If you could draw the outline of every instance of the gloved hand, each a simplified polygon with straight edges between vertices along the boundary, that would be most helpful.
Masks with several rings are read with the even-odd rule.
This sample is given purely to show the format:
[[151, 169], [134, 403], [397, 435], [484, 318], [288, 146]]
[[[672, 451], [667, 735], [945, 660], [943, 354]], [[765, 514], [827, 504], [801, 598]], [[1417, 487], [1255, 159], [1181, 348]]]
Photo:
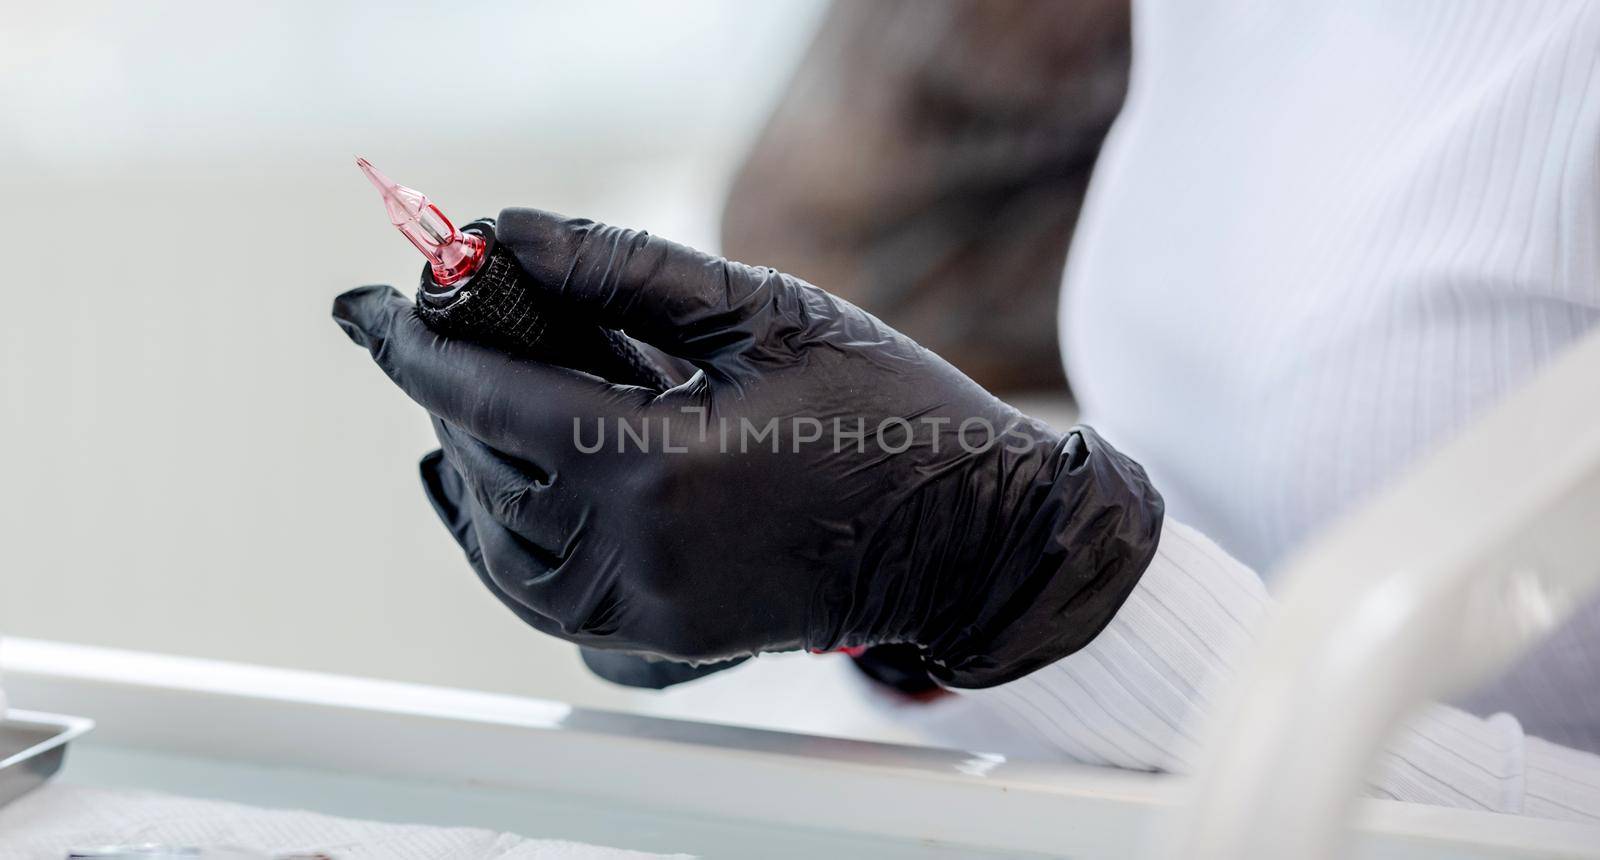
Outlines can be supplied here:
[[861, 310], [795, 278], [719, 259], [642, 233], [525, 209], [502, 211], [497, 232], [533, 282], [571, 318], [619, 329], [699, 368], [689, 381], [663, 393], [612, 384], [578, 371], [516, 358], [426, 330], [409, 300], [387, 286], [355, 289], [335, 301], [334, 317], [402, 389], [433, 416], [445, 459], [433, 465], [444, 483], [460, 480], [467, 510], [446, 522], [476, 539], [485, 581], [531, 626], [582, 645], [705, 665], [770, 651], [903, 643], [918, 645], [933, 676], [952, 687], [1002, 684], [1067, 655], [1092, 639], [1120, 605], [1155, 551], [1163, 505], [1141, 470], [1085, 427], [1061, 435], [1000, 402], [948, 364]]
[[[469, 563], [485, 586], [507, 607], [526, 622], [535, 625], [536, 614], [502, 589], [490, 574], [472, 522], [476, 506], [462, 476], [446, 461], [443, 450], [436, 450], [422, 457], [420, 468], [425, 493], [437, 514], [465, 554]], [[585, 664], [594, 674], [612, 683], [637, 688], [660, 689], [704, 677], [743, 662], [745, 657], [699, 665], [668, 660], [654, 655], [580, 647], [580, 653]]]

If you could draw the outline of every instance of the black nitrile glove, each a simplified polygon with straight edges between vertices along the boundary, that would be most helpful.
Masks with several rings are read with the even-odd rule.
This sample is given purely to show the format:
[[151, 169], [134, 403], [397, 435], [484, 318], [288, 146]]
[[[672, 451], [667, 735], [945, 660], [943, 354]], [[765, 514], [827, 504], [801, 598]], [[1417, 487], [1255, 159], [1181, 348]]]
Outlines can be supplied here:
[[612, 384], [580, 372], [511, 356], [427, 330], [409, 300], [387, 287], [357, 288], [336, 300], [334, 317], [408, 395], [432, 414], [449, 469], [432, 468], [440, 481], [462, 480], [469, 510], [445, 515], [453, 530], [476, 539], [484, 579], [528, 624], [581, 645], [704, 665], [770, 651], [907, 643], [920, 647], [932, 675], [954, 687], [1002, 684], [1071, 653], [1096, 636], [1132, 589], [1155, 550], [1163, 505], [1141, 470], [1085, 427], [1061, 435], [1000, 402], [949, 365], [861, 310], [795, 278], [719, 259], [645, 234], [523, 208], [500, 214], [498, 236], [548, 301], [577, 320], [617, 328], [699, 368], [693, 379], [663, 393]]
[[[443, 450], [435, 450], [422, 458], [420, 469], [425, 491], [436, 512], [465, 554], [469, 563], [489, 591], [516, 614], [526, 619], [529, 609], [507, 595], [490, 577], [470, 521], [475, 505], [463, 480], [445, 458]], [[624, 686], [659, 690], [707, 676], [743, 663], [747, 657], [702, 664], [674, 661], [654, 655], [579, 646], [583, 663], [599, 678]], [[915, 646], [891, 644], [871, 647], [849, 655], [857, 669], [874, 681], [907, 696], [922, 699], [941, 689], [928, 675]]]
[[[479, 511], [465, 482], [445, 458], [443, 450], [436, 450], [422, 457], [420, 469], [425, 492], [435, 511], [465, 554], [470, 565], [490, 592], [514, 613], [527, 622], [536, 626], [531, 610], [506, 593], [489, 573], [471, 518]], [[580, 653], [585, 664], [598, 677], [620, 685], [639, 688], [660, 689], [700, 678], [742, 663], [746, 658], [697, 665], [664, 659], [653, 655], [580, 647]]]

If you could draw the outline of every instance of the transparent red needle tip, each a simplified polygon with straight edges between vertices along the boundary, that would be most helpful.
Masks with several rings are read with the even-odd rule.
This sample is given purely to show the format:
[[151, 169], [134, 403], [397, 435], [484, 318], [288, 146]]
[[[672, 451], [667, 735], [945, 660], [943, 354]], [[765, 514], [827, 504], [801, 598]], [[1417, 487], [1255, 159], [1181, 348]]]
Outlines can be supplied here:
[[486, 246], [483, 238], [473, 233], [458, 231], [448, 218], [422, 193], [394, 182], [371, 165], [366, 159], [357, 157], [356, 164], [381, 194], [391, 223], [423, 253], [431, 263], [434, 279], [438, 284], [447, 286], [461, 281], [475, 273], [483, 261]]

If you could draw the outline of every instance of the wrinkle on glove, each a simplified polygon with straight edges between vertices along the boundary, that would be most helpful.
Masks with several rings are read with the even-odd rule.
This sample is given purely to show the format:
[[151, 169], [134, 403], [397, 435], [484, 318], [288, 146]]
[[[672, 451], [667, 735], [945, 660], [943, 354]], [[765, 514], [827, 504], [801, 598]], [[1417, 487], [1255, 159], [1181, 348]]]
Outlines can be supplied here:
[[1133, 587], [1155, 550], [1164, 506], [1141, 469], [1084, 426], [1061, 434], [998, 400], [938, 357], [846, 301], [775, 270], [732, 263], [644, 233], [527, 209], [507, 209], [498, 217], [498, 237], [549, 303], [580, 320], [619, 330], [695, 367], [694, 376], [665, 392], [615, 384], [575, 370], [521, 358], [427, 330], [410, 301], [386, 286], [355, 289], [336, 300], [334, 318], [406, 394], [432, 414], [442, 453], [423, 463], [430, 498], [490, 589], [530, 626], [583, 646], [707, 667], [768, 651], [910, 644], [920, 648], [929, 672], [948, 686], [980, 687], [1003, 683], [1069, 654], [1097, 635]]
[[[484, 565], [481, 548], [474, 533], [467, 506], [465, 483], [445, 459], [442, 450], [435, 450], [422, 458], [420, 469], [425, 492], [436, 513], [465, 554], [468, 562], [488, 589], [505, 605], [530, 625], [536, 626], [528, 616], [531, 610], [518, 603], [495, 585]], [[658, 690], [704, 677], [740, 664], [747, 658], [740, 658], [698, 666], [670, 660], [655, 655], [599, 650], [580, 646], [580, 656], [592, 673], [609, 682], [629, 687]]]

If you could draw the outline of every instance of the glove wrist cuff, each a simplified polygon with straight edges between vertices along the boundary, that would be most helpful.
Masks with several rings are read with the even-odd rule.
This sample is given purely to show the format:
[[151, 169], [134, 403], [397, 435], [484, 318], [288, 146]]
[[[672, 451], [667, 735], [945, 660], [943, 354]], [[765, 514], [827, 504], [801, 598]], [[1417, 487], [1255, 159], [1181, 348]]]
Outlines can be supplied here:
[[970, 622], [924, 643], [929, 673], [948, 687], [985, 688], [1009, 682], [1068, 656], [1091, 641], [1106, 626], [1127, 597], [1154, 556], [1164, 514], [1164, 502], [1139, 465], [1110, 446], [1091, 428], [1080, 426], [1069, 431], [1058, 444], [1049, 463], [1032, 481], [998, 558], [984, 575], [973, 580]]

